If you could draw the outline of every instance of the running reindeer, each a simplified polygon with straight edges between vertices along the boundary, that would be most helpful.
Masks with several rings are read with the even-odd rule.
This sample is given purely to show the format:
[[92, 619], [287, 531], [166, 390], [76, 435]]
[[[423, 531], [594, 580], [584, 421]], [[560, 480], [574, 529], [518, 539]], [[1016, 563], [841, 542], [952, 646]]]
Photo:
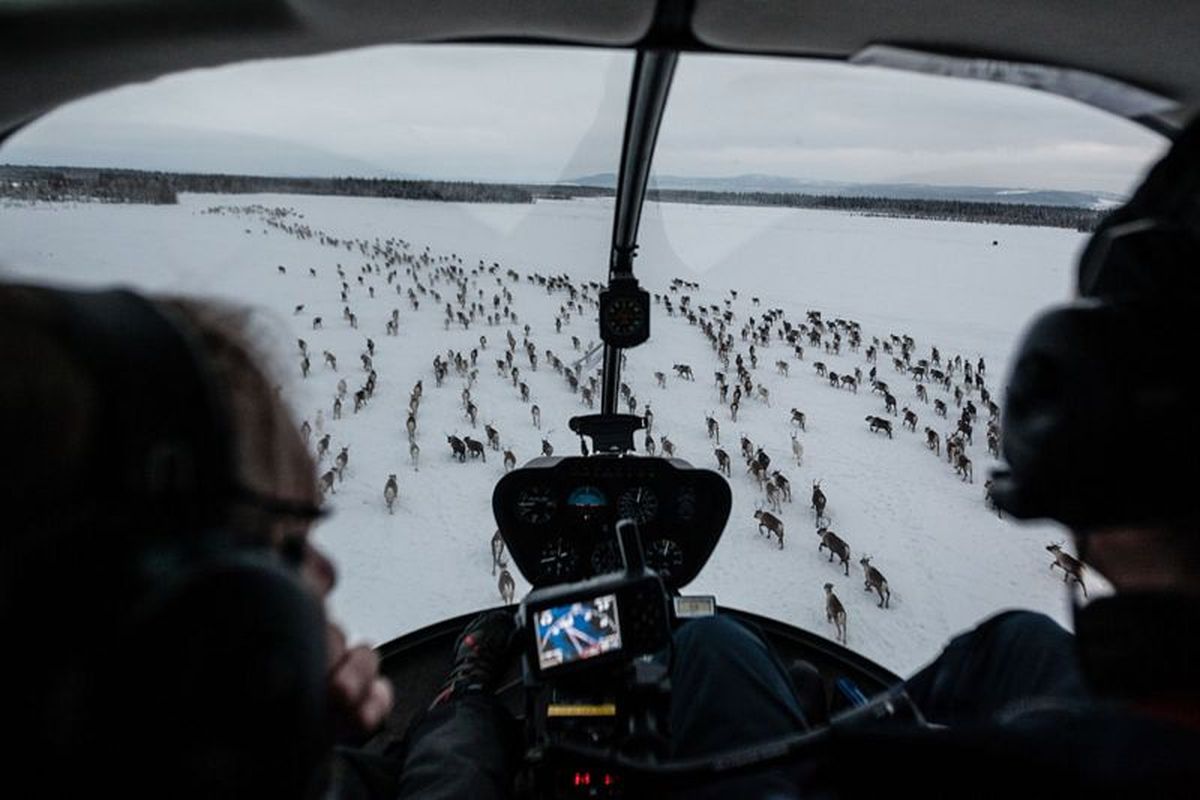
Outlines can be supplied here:
[[814, 510], [816, 523], [817, 528], [821, 528], [823, 519], [826, 523], [828, 519], [825, 514], [825, 510], [827, 503], [827, 499], [820, 487], [820, 481], [813, 481], [813, 488], [811, 496], [811, 506]]
[[515, 582], [512, 576], [506, 568], [501, 568], [498, 583], [498, 588], [503, 602], [507, 605], [513, 602], [515, 594]]
[[818, 549], [819, 554], [822, 549], [829, 548], [829, 562], [832, 563], [835, 556], [839, 559], [839, 563], [844, 567], [844, 574], [848, 577], [851, 554], [848, 544], [827, 527], [818, 528], [817, 533], [821, 540]]
[[835, 634], [837, 641], [846, 644], [846, 612], [843, 605], [833, 592], [833, 583], [825, 583], [824, 587], [826, 595], [826, 601], [827, 621], [835, 625]]
[[1079, 585], [1085, 597], [1087, 597], [1086, 587], [1082, 579], [1083, 563], [1071, 555], [1062, 550], [1062, 543], [1054, 543], [1045, 548], [1054, 555], [1054, 560], [1050, 566], [1051, 572], [1056, 567], [1062, 568], [1064, 575], [1064, 583], [1073, 580]]
[[880, 599], [878, 606], [883, 609], [890, 606], [890, 591], [887, 581], [881, 572], [870, 564], [870, 556], [863, 556], [860, 561], [865, 573], [864, 590], [877, 592]]
[[760, 534], [764, 534], [769, 536], [773, 534], [777, 537], [779, 544], [779, 549], [783, 549], [784, 543], [784, 526], [782, 521], [777, 517], [769, 512], [759, 509], [754, 512], [754, 517], [758, 522], [758, 529]]
[[395, 474], [390, 474], [384, 488], [384, 500], [389, 513], [394, 513], [394, 507], [398, 494], [398, 486], [397, 479]]

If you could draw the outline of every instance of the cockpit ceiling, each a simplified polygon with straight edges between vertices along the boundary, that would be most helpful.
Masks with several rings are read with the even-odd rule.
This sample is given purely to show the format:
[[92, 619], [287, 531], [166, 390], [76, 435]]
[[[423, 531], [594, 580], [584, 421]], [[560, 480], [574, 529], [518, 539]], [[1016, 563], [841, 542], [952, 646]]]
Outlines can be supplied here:
[[0, 131], [5, 131], [69, 99], [113, 86], [186, 69], [249, 59], [309, 54], [379, 44], [408, 42], [487, 41], [622, 47], [651, 44], [689, 51], [717, 51], [849, 59], [872, 45], [888, 45], [910, 51], [1056, 66], [1102, 75], [1178, 102], [1179, 107], [1155, 114], [1158, 127], [1176, 126], [1200, 109], [1200, 60], [1196, 54], [1196, 32], [1200, 30], [1200, 4], [1192, 0], [1004, 0], [823, 0], [660, 0], [505, 0], [499, 3], [470, 0], [14, 0], [0, 1]]

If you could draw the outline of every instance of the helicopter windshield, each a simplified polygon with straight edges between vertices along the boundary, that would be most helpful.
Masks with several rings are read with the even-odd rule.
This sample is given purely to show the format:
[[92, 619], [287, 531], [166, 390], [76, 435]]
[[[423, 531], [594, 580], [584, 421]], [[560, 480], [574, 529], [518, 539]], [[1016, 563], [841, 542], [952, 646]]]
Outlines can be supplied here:
[[[0, 150], [0, 271], [7, 278], [90, 284], [126, 283], [152, 291], [213, 296], [259, 309], [256, 342], [274, 358], [284, 394], [306, 427], [322, 473], [342, 447], [350, 454], [325, 498], [335, 513], [314, 535], [341, 566], [334, 608], [354, 632], [379, 642], [498, 601], [490, 491], [509, 468], [544, 454], [575, 455], [580, 447], [566, 420], [599, 407], [596, 294], [607, 273], [617, 167], [634, 55], [624, 51], [476, 46], [404, 46], [205, 69], [104, 93], [63, 107], [11, 137]], [[653, 416], [636, 452], [675, 456], [714, 470], [727, 454], [734, 511], [707, 569], [686, 589], [829, 636], [822, 585], [833, 582], [852, 616], [847, 646], [898, 672], [910, 671], [951, 634], [1002, 606], [1026, 605], [1068, 621], [1061, 583], [1047, 577], [1043, 545], [1060, 531], [1012, 524], [986, 505], [989, 403], [1000, 403], [1009, 348], [1034, 309], [1070, 296], [1074, 256], [1102, 211], [1120, 202], [1166, 142], [1132, 124], [1063, 99], [1014, 88], [831, 63], [690, 55], [681, 57], [659, 137], [633, 272], [653, 295], [652, 339], [627, 354], [619, 410]], [[532, 519], [565, 504], [584, 516], [611, 504], [634, 518], [657, 514], [659, 499], [646, 490], [612, 496], [588, 485], [560, 498], [533, 491], [520, 501]], [[565, 528], [537, 560], [563, 572], [614, 554], [576, 551]], [[968, 466], [947, 461], [946, 443], [969, 406]], [[887, 608], [864, 584], [864, 556], [888, 577]], [[832, 532], [850, 546], [845, 564], [820, 536]], [[389, 475], [398, 477], [395, 503], [384, 500]]]

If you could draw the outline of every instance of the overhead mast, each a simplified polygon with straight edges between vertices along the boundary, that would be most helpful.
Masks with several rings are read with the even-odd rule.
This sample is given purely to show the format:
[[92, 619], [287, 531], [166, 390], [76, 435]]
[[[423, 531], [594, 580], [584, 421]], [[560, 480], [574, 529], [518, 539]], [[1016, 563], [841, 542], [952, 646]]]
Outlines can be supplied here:
[[[617, 182], [608, 290], [609, 294], [636, 293], [638, 289], [632, 266], [637, 247], [636, 237], [654, 149], [678, 55], [677, 50], [638, 50], [634, 65]], [[612, 343], [611, 331], [605, 331], [604, 312], [602, 308], [601, 335], [605, 341], [603, 359], [601, 409], [603, 415], [617, 414], [622, 347]], [[645, 323], [647, 336], [649, 322], [647, 313]]]

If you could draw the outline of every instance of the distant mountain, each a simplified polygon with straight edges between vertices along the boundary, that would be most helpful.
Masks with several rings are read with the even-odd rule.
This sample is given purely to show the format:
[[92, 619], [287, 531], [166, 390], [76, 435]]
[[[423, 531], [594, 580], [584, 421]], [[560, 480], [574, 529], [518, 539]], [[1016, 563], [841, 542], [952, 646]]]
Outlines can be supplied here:
[[[874, 197], [919, 200], [954, 200], [966, 202], [992, 202], [1057, 206], [1104, 210], [1123, 202], [1124, 198], [1114, 193], [1099, 192], [973, 186], [951, 186], [909, 183], [850, 183], [799, 179], [759, 174], [747, 174], [727, 177], [652, 176], [649, 188], [703, 191], [789, 193], [836, 196]], [[599, 173], [580, 177], [569, 183], [582, 186], [614, 188], [617, 176], [613, 173]]]

